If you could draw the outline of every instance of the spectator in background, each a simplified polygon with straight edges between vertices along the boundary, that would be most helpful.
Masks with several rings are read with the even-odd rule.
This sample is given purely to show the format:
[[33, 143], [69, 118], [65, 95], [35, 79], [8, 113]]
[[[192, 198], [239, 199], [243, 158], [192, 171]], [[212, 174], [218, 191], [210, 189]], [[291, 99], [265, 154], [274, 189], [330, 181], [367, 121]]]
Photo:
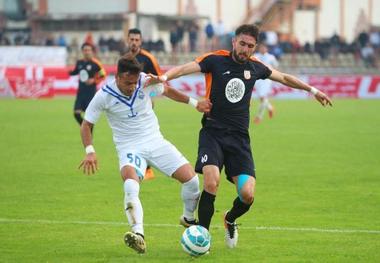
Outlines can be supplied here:
[[182, 21], [177, 21], [176, 27], [177, 45], [180, 53], [181, 52], [185, 52], [183, 43], [184, 37], [185, 29], [184, 25]]
[[67, 46], [67, 42], [65, 36], [62, 34], [60, 34], [57, 40], [57, 45], [62, 47], [66, 47]]
[[73, 37], [75, 38], [72, 38], [68, 47], [69, 52], [72, 52], [77, 53], [79, 50], [79, 46], [77, 38]]
[[160, 38], [161, 39], [158, 39], [155, 45], [155, 51], [160, 52], [165, 52], [165, 45], [164, 41]]
[[14, 45], [23, 45], [24, 43], [24, 39], [23, 34], [22, 36], [19, 32], [14, 38]]
[[11, 44], [9, 39], [5, 34], [4, 32], [0, 32], [0, 45], [9, 45]]
[[265, 35], [266, 37], [266, 41], [264, 43], [267, 45], [268, 49], [268, 50], [271, 54], [273, 49], [278, 43], [278, 36], [276, 32], [274, 31], [267, 31]]
[[364, 31], [360, 33], [358, 37], [358, 40], [361, 47], [365, 47], [367, 44], [369, 40], [369, 36], [367, 32]]
[[98, 40], [98, 46], [100, 50], [101, 53], [105, 53], [109, 51], [108, 44], [107, 46], [107, 41], [104, 37], [102, 34]]
[[173, 25], [170, 30], [170, 39], [172, 54], [175, 54], [177, 51], [178, 39], [177, 34], [177, 30], [176, 26]]
[[223, 38], [225, 34], [225, 28], [224, 24], [222, 20], [219, 20], [215, 27], [215, 33], [216, 39], [215, 37], [216, 44], [216, 48], [219, 49], [220, 49], [222, 44], [221, 43], [223, 42]]
[[362, 47], [361, 51], [361, 55], [365, 65], [367, 68], [372, 67], [376, 67], [376, 65], [375, 52], [373, 48], [370, 44], [371, 43], [367, 43], [365, 47]]
[[311, 42], [306, 42], [304, 46], [304, 52], [310, 54], [312, 53], [312, 47], [310, 43]]
[[205, 28], [206, 38], [206, 45], [205, 45], [207, 50], [214, 50], [213, 40], [215, 33], [214, 28], [211, 22], [211, 20], [209, 20]]
[[118, 50], [117, 46], [118, 46], [117, 42], [114, 38], [113, 36], [110, 36], [108, 40], [107, 39], [107, 44], [109, 51], [116, 51]]
[[45, 46], [53, 46], [55, 45], [55, 41], [53, 36], [52, 35], [48, 35], [48, 37], [47, 37], [45, 42]]
[[369, 36], [369, 41], [373, 48], [378, 49], [380, 48], [380, 32], [374, 29], [372, 29]]
[[194, 23], [192, 23], [189, 29], [189, 40], [190, 52], [195, 52], [196, 50], [196, 45], [198, 38], [198, 30], [199, 30], [198, 26]]
[[330, 55], [332, 66], [336, 66], [337, 64], [337, 56], [340, 51], [340, 39], [339, 35], [335, 32], [331, 38], [329, 39], [330, 47]]

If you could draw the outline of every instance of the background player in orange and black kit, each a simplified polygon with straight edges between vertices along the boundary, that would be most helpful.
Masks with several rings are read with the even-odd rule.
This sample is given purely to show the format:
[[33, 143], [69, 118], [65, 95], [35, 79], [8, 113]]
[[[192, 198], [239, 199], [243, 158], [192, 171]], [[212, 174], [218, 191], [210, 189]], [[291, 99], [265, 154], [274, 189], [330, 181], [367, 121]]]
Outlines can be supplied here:
[[84, 43], [81, 48], [83, 56], [83, 58], [77, 61], [75, 67], [69, 74], [72, 75], [79, 75], [79, 84], [75, 101], [74, 106], [74, 117], [80, 126], [83, 120], [82, 115], [85, 111], [90, 102], [94, 96], [96, 92], [96, 87], [99, 83], [105, 79], [106, 73], [102, 65], [98, 60], [94, 58], [94, 46], [88, 43]]
[[[142, 35], [140, 30], [136, 28], [128, 30], [127, 43], [128, 49], [127, 53], [130, 53], [134, 55], [139, 63], [143, 65], [143, 72], [153, 74], [158, 76], [162, 74], [158, 63], [156, 58], [149, 52], [142, 48]], [[146, 170], [146, 175], [145, 173], [144, 179], [150, 179], [154, 178], [153, 170], [149, 165]], [[153, 106], [153, 101], [152, 104]]]

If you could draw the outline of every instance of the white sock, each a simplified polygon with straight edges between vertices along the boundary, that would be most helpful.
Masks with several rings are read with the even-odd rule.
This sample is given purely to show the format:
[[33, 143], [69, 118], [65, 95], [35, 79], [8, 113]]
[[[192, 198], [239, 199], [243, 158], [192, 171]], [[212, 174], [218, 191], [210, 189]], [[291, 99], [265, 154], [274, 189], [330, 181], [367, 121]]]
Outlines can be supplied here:
[[259, 109], [258, 110], [257, 116], [259, 119], [263, 119], [264, 113], [264, 111], [268, 108], [269, 100], [266, 98], [264, 98], [260, 105]]
[[138, 182], [132, 179], [127, 179], [124, 183], [125, 198], [124, 201], [126, 215], [128, 219], [129, 224], [131, 227], [133, 232], [138, 233], [144, 235], [143, 222], [143, 210], [141, 202], [139, 198], [139, 194], [140, 186]]
[[268, 99], [267, 105], [267, 109], [270, 111], [274, 110], [273, 109], [273, 106], [269, 101]]
[[199, 179], [197, 173], [193, 178], [186, 182], [182, 184], [182, 188], [181, 195], [184, 205], [183, 214], [188, 220], [193, 220], [195, 219], [194, 214], [195, 211], [197, 206], [200, 194], [199, 187]]

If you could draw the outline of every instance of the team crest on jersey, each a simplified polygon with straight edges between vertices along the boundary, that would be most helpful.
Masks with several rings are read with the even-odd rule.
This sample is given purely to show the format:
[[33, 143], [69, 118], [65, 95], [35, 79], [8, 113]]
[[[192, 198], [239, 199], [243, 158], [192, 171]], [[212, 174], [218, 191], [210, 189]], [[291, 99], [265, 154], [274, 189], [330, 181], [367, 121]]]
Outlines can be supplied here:
[[143, 98], [144, 100], [145, 95], [143, 91], [139, 90], [138, 93], [138, 98], [142, 100]]
[[88, 64], [86, 67], [87, 70], [90, 71], [92, 67], [91, 64]]
[[240, 101], [243, 97], [245, 92], [245, 85], [243, 81], [241, 79], [237, 78], [233, 78], [227, 83], [225, 91], [225, 95], [228, 101], [229, 101], [232, 103], [236, 103]]
[[249, 70], [244, 70], [244, 78], [248, 80], [251, 79], [251, 74]]

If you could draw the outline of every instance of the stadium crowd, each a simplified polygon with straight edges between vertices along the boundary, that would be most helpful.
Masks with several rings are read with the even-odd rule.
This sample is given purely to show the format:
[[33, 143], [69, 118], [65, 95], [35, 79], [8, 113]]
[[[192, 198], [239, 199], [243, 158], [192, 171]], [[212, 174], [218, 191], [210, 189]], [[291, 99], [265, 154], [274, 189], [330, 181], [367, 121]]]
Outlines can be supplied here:
[[[369, 68], [377, 68], [380, 55], [380, 29], [373, 27], [368, 31], [359, 33], [353, 42], [347, 42], [335, 32], [330, 38], [318, 39], [313, 43], [308, 42], [301, 44], [296, 37], [289, 37], [273, 31], [268, 31], [260, 33], [260, 41], [264, 42], [268, 47], [271, 54], [275, 55], [279, 61], [284, 54], [318, 54], [322, 60], [333, 59], [339, 54], [353, 54], [356, 60], [362, 59], [365, 66]], [[143, 41], [143, 47], [152, 52], [169, 52], [173, 55], [179, 53], [200, 52], [204, 52], [208, 50], [227, 49], [231, 48], [231, 40], [233, 36], [233, 32], [226, 31], [222, 20], [214, 25], [209, 21], [206, 26], [202, 29], [194, 22], [185, 24], [179, 21], [170, 28], [169, 38], [170, 48], [165, 45], [165, 41], [162, 39]], [[126, 48], [123, 38], [114, 38], [112, 35], [107, 37], [102, 35], [95, 41], [90, 32], [85, 36], [83, 42], [75, 38], [68, 41], [66, 36], [62, 34], [55, 38], [51, 35], [40, 36], [32, 38], [29, 32], [16, 34], [11, 40], [4, 32], [0, 32], [0, 45], [31, 45], [62, 46], [67, 47], [69, 52], [78, 52], [81, 44], [85, 42], [91, 43], [96, 47], [98, 52], [102, 53], [113, 52], [124, 53]]]

